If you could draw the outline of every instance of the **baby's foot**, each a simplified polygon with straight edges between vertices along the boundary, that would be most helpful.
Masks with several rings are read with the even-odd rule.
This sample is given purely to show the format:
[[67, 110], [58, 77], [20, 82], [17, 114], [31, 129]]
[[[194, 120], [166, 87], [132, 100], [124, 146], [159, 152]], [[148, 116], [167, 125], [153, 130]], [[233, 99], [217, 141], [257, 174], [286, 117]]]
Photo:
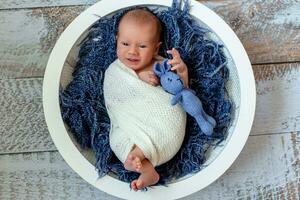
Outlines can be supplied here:
[[159, 180], [159, 174], [154, 170], [150, 170], [152, 171], [146, 172], [141, 174], [138, 179], [131, 182], [131, 188], [135, 191], [137, 191], [149, 186], [156, 184]]
[[140, 172], [141, 168], [142, 168], [142, 164], [140, 158], [137, 156], [135, 156], [131, 154], [129, 154], [124, 164], [125, 169], [130, 170], [128, 171], [133, 171]]

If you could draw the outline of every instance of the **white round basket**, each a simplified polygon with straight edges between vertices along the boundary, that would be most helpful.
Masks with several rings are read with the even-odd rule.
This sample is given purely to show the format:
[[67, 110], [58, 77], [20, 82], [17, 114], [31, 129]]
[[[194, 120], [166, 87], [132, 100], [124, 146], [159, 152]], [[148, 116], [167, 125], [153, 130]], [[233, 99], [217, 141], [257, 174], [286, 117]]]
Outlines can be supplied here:
[[105, 192], [118, 197], [128, 199], [175, 199], [183, 197], [202, 189], [210, 184], [223, 174], [227, 170], [237, 157], [241, 151], [249, 135], [253, 120], [255, 108], [255, 101], [256, 97], [253, 73], [249, 59], [241, 43], [235, 34], [230, 28], [217, 14], [198, 2], [194, 1], [190, 1], [191, 7], [190, 14], [203, 26], [207, 27], [213, 32], [209, 37], [220, 42], [224, 45], [224, 52], [228, 59], [228, 66], [230, 73], [229, 81], [226, 85], [230, 98], [233, 104], [232, 122], [228, 130], [228, 135], [225, 141], [220, 145], [207, 153], [207, 160], [204, 164], [205, 168], [193, 175], [187, 176], [168, 184], [168, 187], [160, 186], [150, 187], [147, 192], [135, 192], [130, 190], [128, 184], [108, 175], [99, 179], [93, 163], [93, 156], [91, 152], [82, 150], [72, 137], [72, 134], [68, 133], [61, 116], [59, 101], [59, 90], [60, 86], [66, 86], [72, 79], [71, 73], [75, 64], [80, 46], [79, 45], [87, 33], [88, 28], [92, 26], [99, 18], [99, 16], [105, 16], [121, 9], [137, 5], [154, 6], [160, 6], [164, 7], [171, 6], [173, 0], [140, 0], [120, 1], [113, 3], [109, 0], [102, 0], [86, 10], [73, 21], [62, 34], [57, 42], [50, 55], [45, 73], [43, 87], [43, 105], [46, 122], [52, 138], [56, 146], [60, 153], [73, 170], [77, 172], [82, 178], [94, 186]]

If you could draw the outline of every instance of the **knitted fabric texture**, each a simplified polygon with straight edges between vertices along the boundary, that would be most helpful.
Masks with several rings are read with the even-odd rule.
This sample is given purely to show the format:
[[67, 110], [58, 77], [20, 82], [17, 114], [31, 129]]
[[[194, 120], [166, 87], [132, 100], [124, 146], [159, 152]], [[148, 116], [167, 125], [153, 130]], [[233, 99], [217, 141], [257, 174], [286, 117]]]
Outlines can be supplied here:
[[118, 158], [124, 163], [129, 153], [133, 148], [135, 144], [142, 150], [146, 158], [155, 166], [165, 163], [173, 157], [177, 153], [180, 148], [184, 138], [186, 122], [186, 114], [180, 105], [172, 106], [170, 102], [172, 98], [171, 94], [167, 93], [160, 87], [154, 87], [139, 79], [139, 78], [133, 70], [126, 66], [118, 59], [109, 66], [105, 73], [104, 84], [103, 89], [105, 102], [109, 116], [111, 120], [110, 139], [110, 147]]
[[[189, 72], [190, 86], [201, 100], [206, 112], [215, 119], [217, 124], [211, 137], [203, 134], [193, 117], [187, 117], [187, 121], [185, 138], [179, 151], [171, 160], [164, 164], [155, 168], [160, 175], [160, 179], [158, 184], [164, 184], [175, 178], [179, 178], [188, 174], [197, 172], [204, 167], [205, 157], [205, 152], [209, 146], [215, 145], [226, 137], [226, 131], [230, 121], [230, 115], [231, 103], [227, 98], [227, 94], [225, 86], [229, 76], [229, 72], [226, 66], [227, 62], [222, 50], [222, 45], [212, 40], [208, 37], [209, 30], [200, 26], [189, 14], [189, 6], [186, 2], [182, 11], [181, 8], [181, 2], [174, 0], [171, 7], [162, 10], [151, 8], [153, 12], [160, 20], [163, 26], [163, 43], [160, 51], [160, 55], [167, 58], [166, 51], [174, 47], [178, 50], [182, 58], [188, 67]], [[112, 173], [116, 175], [122, 181], [130, 182], [138, 177], [138, 173], [132, 172], [125, 170], [123, 165], [114, 155], [109, 145], [110, 120], [104, 103], [103, 88], [104, 73], [110, 64], [117, 58], [116, 51], [116, 38], [118, 23], [123, 14], [130, 9], [118, 11], [111, 16], [103, 17], [89, 29], [88, 35], [82, 43], [73, 75], [73, 80], [66, 88], [60, 92], [60, 103], [63, 120], [70, 128], [70, 130], [83, 148], [92, 148], [95, 154], [96, 160], [95, 166], [100, 176]]]

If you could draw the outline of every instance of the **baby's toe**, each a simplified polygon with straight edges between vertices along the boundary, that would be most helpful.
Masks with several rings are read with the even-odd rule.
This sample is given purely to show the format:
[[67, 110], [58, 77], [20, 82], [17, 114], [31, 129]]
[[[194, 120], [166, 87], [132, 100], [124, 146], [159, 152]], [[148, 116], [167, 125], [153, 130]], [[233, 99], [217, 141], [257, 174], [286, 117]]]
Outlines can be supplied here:
[[141, 168], [142, 166], [142, 164], [139, 158], [137, 157], [134, 161], [135, 167], [138, 172]]
[[138, 189], [137, 184], [137, 180], [135, 180], [131, 182], [131, 188], [135, 191], [139, 190]]
[[130, 161], [133, 161], [134, 160], [134, 156], [130, 154], [129, 154], [127, 159]]
[[134, 160], [134, 163], [137, 165], [141, 165], [141, 161], [137, 156]]
[[137, 167], [135, 168], [137, 172], [140, 172], [142, 167], [141, 165], [137, 165], [139, 166], [135, 166]]

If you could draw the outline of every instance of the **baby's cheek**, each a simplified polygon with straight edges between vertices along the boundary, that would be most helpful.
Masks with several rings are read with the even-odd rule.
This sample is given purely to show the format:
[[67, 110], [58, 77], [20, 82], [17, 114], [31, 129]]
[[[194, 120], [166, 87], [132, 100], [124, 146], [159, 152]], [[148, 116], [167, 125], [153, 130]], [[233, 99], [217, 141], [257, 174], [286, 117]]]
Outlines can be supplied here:
[[117, 57], [120, 58], [122, 57], [122, 53], [120, 49], [118, 47], [117, 50]]

